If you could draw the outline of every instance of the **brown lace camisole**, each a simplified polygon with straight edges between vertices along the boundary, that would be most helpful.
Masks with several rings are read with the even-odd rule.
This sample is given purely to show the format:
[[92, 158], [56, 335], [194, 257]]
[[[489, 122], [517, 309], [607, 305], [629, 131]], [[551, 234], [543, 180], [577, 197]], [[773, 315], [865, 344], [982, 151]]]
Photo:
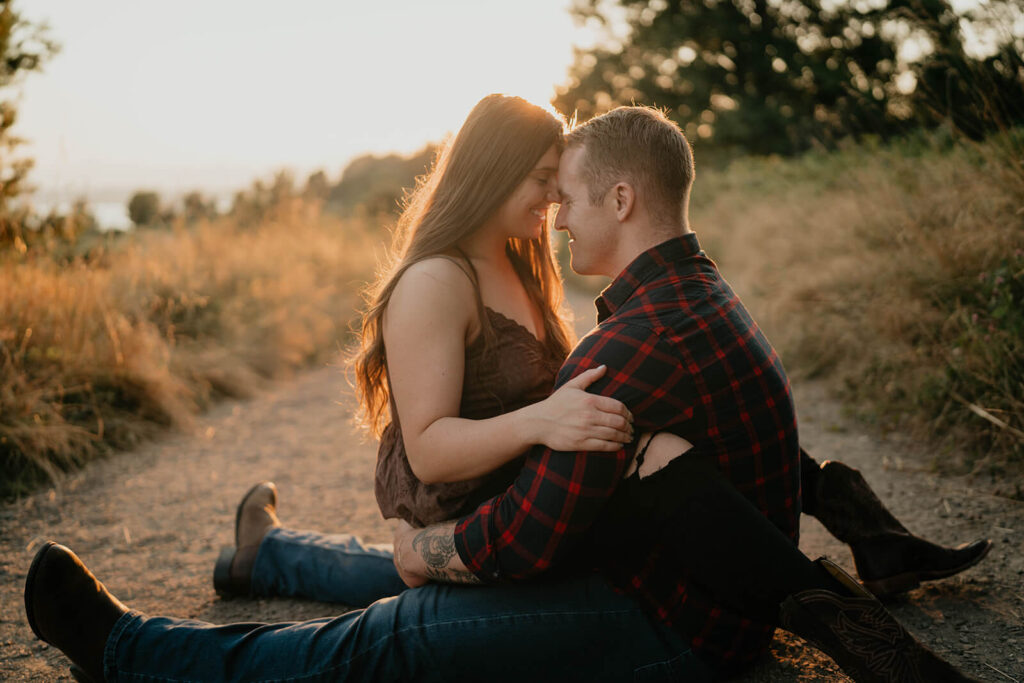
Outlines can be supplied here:
[[[494, 332], [493, 343], [486, 351], [482, 333], [466, 347], [464, 381], [459, 414], [462, 418], [485, 419], [512, 411], [545, 398], [550, 394], [556, 374], [564, 358], [519, 323], [485, 306], [484, 311]], [[506, 490], [522, 467], [523, 455], [484, 476], [461, 482], [425, 484], [416, 478], [409, 465], [393, 400], [391, 406], [392, 422], [384, 429], [380, 441], [375, 480], [375, 495], [384, 518], [402, 518], [417, 528], [469, 514], [482, 502]]]

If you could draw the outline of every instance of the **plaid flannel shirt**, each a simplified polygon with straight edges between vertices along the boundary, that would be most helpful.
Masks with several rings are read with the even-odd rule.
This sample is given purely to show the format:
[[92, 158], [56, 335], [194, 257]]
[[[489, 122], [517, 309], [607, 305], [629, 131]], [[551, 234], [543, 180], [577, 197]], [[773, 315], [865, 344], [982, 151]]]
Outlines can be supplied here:
[[[656, 246], [633, 261], [597, 299], [598, 325], [580, 341], [560, 370], [556, 387], [592, 366], [607, 365], [606, 375], [588, 389], [624, 402], [634, 416], [636, 432], [669, 431], [683, 437], [704, 453], [712, 454], [723, 474], [787, 536], [797, 542], [800, 507], [800, 475], [796, 420], [788, 383], [780, 359], [691, 233]], [[539, 446], [532, 449], [519, 476], [505, 493], [483, 503], [474, 513], [457, 521], [455, 547], [468, 569], [486, 582], [525, 580], [550, 570], [568, 567], [586, 556], [587, 536], [613, 494], [633, 454], [632, 447], [613, 452], [557, 452]], [[758, 658], [770, 641], [774, 627], [746, 619], [702, 594], [666, 562], [658, 541], [638, 553], [602, 553], [600, 558], [587, 558], [620, 591], [633, 597], [659, 620], [683, 633], [706, 660], [731, 669]]]

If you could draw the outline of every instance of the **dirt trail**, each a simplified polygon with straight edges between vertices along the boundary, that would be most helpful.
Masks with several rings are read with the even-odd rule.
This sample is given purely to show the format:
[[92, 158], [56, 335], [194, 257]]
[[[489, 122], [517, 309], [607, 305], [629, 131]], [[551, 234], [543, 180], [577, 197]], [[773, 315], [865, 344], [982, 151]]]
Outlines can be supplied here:
[[[209, 579], [219, 546], [231, 543], [234, 507], [242, 494], [255, 481], [272, 478], [281, 489], [281, 520], [294, 527], [353, 531], [374, 542], [390, 542], [390, 525], [380, 519], [371, 489], [376, 446], [361, 441], [349, 422], [355, 400], [336, 367], [307, 373], [254, 399], [220, 405], [199, 420], [192, 433], [168, 435], [158, 441], [98, 463], [29, 498], [0, 507], [0, 680], [55, 680], [67, 678], [66, 660], [32, 636], [23, 615], [22, 592], [25, 572], [38, 545], [51, 537], [75, 549], [113, 592], [135, 608], [148, 612], [219, 622], [307, 619], [339, 613], [338, 606], [294, 600], [219, 600]], [[904, 440], [879, 437], [849, 424], [821, 386], [809, 383], [796, 388], [802, 442], [818, 460], [835, 458], [859, 468], [881, 496], [910, 529], [932, 539], [954, 544], [987, 535], [996, 545], [984, 563], [960, 576], [920, 588], [890, 607], [897, 617], [925, 642], [972, 674], [986, 681], [1024, 681], [1024, 504], [987, 494], [984, 484], [929, 474], [928, 455]], [[825, 681], [841, 677], [829, 661], [805, 648], [799, 639], [778, 636], [770, 660], [744, 677], [744, 681]], [[849, 553], [812, 519], [804, 517], [801, 546], [810, 557], [826, 554], [853, 571]]]

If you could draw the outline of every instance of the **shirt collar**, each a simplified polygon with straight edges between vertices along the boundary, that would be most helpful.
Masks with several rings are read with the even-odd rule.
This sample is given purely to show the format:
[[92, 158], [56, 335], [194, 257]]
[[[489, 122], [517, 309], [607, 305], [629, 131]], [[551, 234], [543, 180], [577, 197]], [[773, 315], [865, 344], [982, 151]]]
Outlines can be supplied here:
[[599, 323], [611, 315], [629, 299], [640, 286], [646, 282], [664, 275], [666, 264], [702, 254], [696, 233], [690, 232], [662, 243], [644, 252], [631, 262], [595, 300]]

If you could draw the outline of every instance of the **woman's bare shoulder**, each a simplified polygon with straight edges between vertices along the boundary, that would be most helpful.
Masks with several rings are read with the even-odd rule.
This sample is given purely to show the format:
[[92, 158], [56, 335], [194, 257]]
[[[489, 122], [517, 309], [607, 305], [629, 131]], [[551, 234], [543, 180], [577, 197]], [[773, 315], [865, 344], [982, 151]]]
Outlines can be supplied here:
[[401, 275], [392, 294], [389, 309], [425, 308], [435, 313], [450, 315], [461, 313], [468, 315], [474, 314], [476, 309], [474, 286], [468, 271], [468, 266], [458, 263], [455, 259], [442, 256], [437, 256], [424, 259], [408, 267]]

